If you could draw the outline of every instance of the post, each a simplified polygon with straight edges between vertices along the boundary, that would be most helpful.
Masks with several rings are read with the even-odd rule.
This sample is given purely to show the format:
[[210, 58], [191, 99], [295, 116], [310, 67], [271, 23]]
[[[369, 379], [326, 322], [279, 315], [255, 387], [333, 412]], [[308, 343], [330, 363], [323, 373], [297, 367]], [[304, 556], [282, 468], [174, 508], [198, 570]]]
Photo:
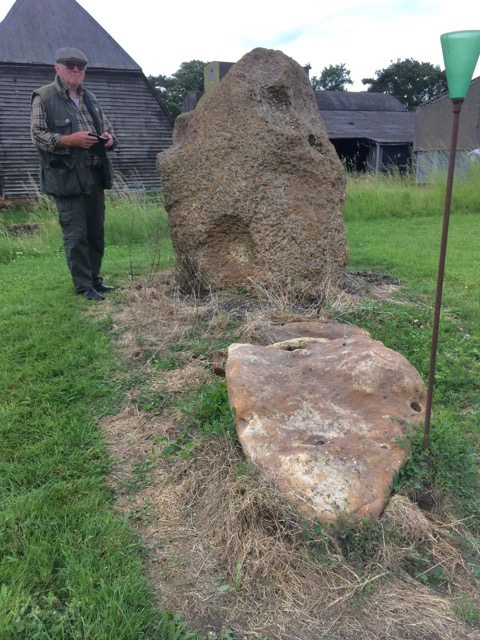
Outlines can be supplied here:
[[424, 428], [423, 447], [428, 447], [437, 350], [445, 262], [452, 193], [459, 125], [460, 112], [469, 88], [474, 70], [480, 55], [480, 30], [473, 31], [459, 31], [442, 34], [440, 38], [445, 64], [445, 70], [449, 94], [453, 107], [453, 118], [444, 212], [436, 295], [428, 383]]
[[456, 155], [456, 149], [458, 137], [459, 123], [460, 114], [463, 103], [463, 99], [452, 99], [452, 106], [453, 116], [450, 148], [444, 209], [442, 234], [440, 252], [433, 326], [429, 373], [424, 428], [423, 446], [426, 450], [428, 446], [435, 372], [441, 306], [445, 264], [452, 194]]

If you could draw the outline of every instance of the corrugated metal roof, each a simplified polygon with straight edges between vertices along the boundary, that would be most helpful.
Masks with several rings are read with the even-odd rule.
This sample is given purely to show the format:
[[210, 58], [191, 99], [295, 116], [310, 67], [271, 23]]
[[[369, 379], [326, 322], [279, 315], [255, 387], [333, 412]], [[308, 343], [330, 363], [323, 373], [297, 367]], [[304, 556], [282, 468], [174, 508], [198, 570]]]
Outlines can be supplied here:
[[373, 92], [320, 91], [315, 91], [316, 101], [325, 124], [329, 139], [357, 139], [362, 138], [383, 144], [411, 144], [414, 138], [415, 120], [415, 114], [406, 110], [402, 103], [392, 95]]
[[342, 110], [332, 111], [321, 111], [329, 139], [351, 139], [364, 138], [380, 143], [403, 143], [410, 144], [414, 141], [415, 118], [415, 112], [401, 111], [386, 112], [360, 111], [346, 111]]
[[55, 52], [59, 47], [72, 46], [85, 52], [89, 61], [89, 67], [123, 70], [142, 70], [139, 66], [101, 26], [74, 0], [17, 0], [0, 25], [0, 61], [21, 64], [40, 64], [53, 65]]
[[390, 112], [395, 111], [406, 111], [405, 107], [398, 99], [391, 95], [383, 93], [373, 92], [362, 92], [330, 91], [323, 90], [321, 91], [315, 91], [316, 100], [320, 110], [351, 111], [386, 111]]
[[[433, 103], [447, 101], [451, 105], [448, 91], [439, 96], [419, 106], [415, 111], [419, 112], [424, 109], [429, 109], [430, 105], [435, 104]], [[471, 80], [470, 87], [464, 102], [468, 102], [469, 98], [472, 93], [472, 87], [474, 91], [476, 86], [476, 85], [480, 84], [480, 76], [479, 76]]]
[[[416, 111], [416, 126], [414, 142], [414, 151], [434, 151], [439, 150], [449, 152], [451, 142], [452, 104], [449, 94], [445, 94], [419, 107]], [[477, 148], [480, 144], [480, 76], [472, 80], [462, 108], [458, 132], [457, 149], [468, 151]]]

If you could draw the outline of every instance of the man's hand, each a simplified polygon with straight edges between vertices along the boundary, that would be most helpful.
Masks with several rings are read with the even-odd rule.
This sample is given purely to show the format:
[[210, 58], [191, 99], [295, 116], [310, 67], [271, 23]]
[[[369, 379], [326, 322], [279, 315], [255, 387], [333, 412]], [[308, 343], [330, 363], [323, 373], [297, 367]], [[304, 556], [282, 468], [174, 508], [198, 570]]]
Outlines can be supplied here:
[[[77, 147], [85, 149], [88, 149], [97, 142], [96, 138], [94, 136], [90, 136], [88, 132], [83, 131], [79, 131], [72, 134], [66, 135], [61, 136], [57, 146], [62, 147]], [[105, 134], [102, 136], [105, 137]]]
[[107, 139], [106, 145], [105, 143], [105, 148], [109, 148], [112, 147], [114, 140], [113, 142], [113, 138], [109, 133], [105, 132], [100, 136]]
[[[60, 147], [77, 147], [85, 149], [88, 149], [97, 142], [96, 137], [91, 135], [87, 132], [83, 131], [79, 131], [72, 134], [61, 136], [57, 146]], [[105, 147], [108, 148], [112, 147], [114, 141], [112, 136], [108, 133], [104, 132], [101, 137], [106, 139]]]

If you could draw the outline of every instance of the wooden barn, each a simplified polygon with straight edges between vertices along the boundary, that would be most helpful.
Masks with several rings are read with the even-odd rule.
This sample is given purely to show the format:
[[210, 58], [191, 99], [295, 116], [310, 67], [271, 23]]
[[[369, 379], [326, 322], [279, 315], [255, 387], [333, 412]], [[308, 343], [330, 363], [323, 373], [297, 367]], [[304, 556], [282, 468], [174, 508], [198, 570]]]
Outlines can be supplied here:
[[38, 156], [30, 137], [30, 103], [32, 90], [53, 81], [55, 74], [53, 66], [55, 53], [58, 48], [72, 46], [85, 52], [89, 61], [84, 84], [96, 95], [113, 126], [118, 140], [118, 148], [110, 155], [119, 183], [128, 188], [143, 190], [161, 188], [156, 165], [156, 155], [171, 146], [174, 122], [168, 110], [143, 73], [140, 67], [94, 19], [74, 0], [16, 0], [0, 26], [0, 196], [4, 198], [24, 197], [32, 192], [32, 184], [38, 184]]
[[[446, 92], [445, 94], [419, 107], [416, 112], [414, 144], [413, 148], [416, 160], [417, 176], [417, 183], [429, 182], [439, 170], [446, 171], [448, 165], [452, 124], [452, 101]], [[460, 114], [456, 159], [456, 170], [462, 173], [476, 155], [471, 155], [474, 150], [480, 149], [480, 76], [472, 80]]]
[[415, 114], [406, 110], [402, 103], [390, 94], [370, 92], [323, 91], [315, 91], [317, 104], [324, 121], [328, 135], [338, 154], [348, 169], [360, 171], [372, 170], [377, 172], [395, 170], [406, 172], [411, 166], [415, 119]]

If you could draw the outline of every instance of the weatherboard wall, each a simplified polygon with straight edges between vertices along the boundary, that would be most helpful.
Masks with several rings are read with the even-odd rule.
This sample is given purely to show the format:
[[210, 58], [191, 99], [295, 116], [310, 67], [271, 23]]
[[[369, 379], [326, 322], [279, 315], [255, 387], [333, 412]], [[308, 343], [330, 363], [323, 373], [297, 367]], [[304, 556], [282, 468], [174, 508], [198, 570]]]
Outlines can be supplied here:
[[[143, 188], [160, 188], [160, 180], [156, 165], [156, 155], [172, 145], [173, 121], [167, 109], [142, 72], [123, 70], [91, 69], [87, 70], [85, 84], [98, 98], [113, 126], [118, 140], [118, 147], [110, 156], [116, 173], [122, 182], [132, 183]], [[5, 198], [23, 197], [31, 194], [38, 182], [39, 168], [38, 155], [30, 137], [30, 103], [33, 90], [52, 81], [55, 75], [53, 67], [45, 66], [0, 63], [0, 194]]]

